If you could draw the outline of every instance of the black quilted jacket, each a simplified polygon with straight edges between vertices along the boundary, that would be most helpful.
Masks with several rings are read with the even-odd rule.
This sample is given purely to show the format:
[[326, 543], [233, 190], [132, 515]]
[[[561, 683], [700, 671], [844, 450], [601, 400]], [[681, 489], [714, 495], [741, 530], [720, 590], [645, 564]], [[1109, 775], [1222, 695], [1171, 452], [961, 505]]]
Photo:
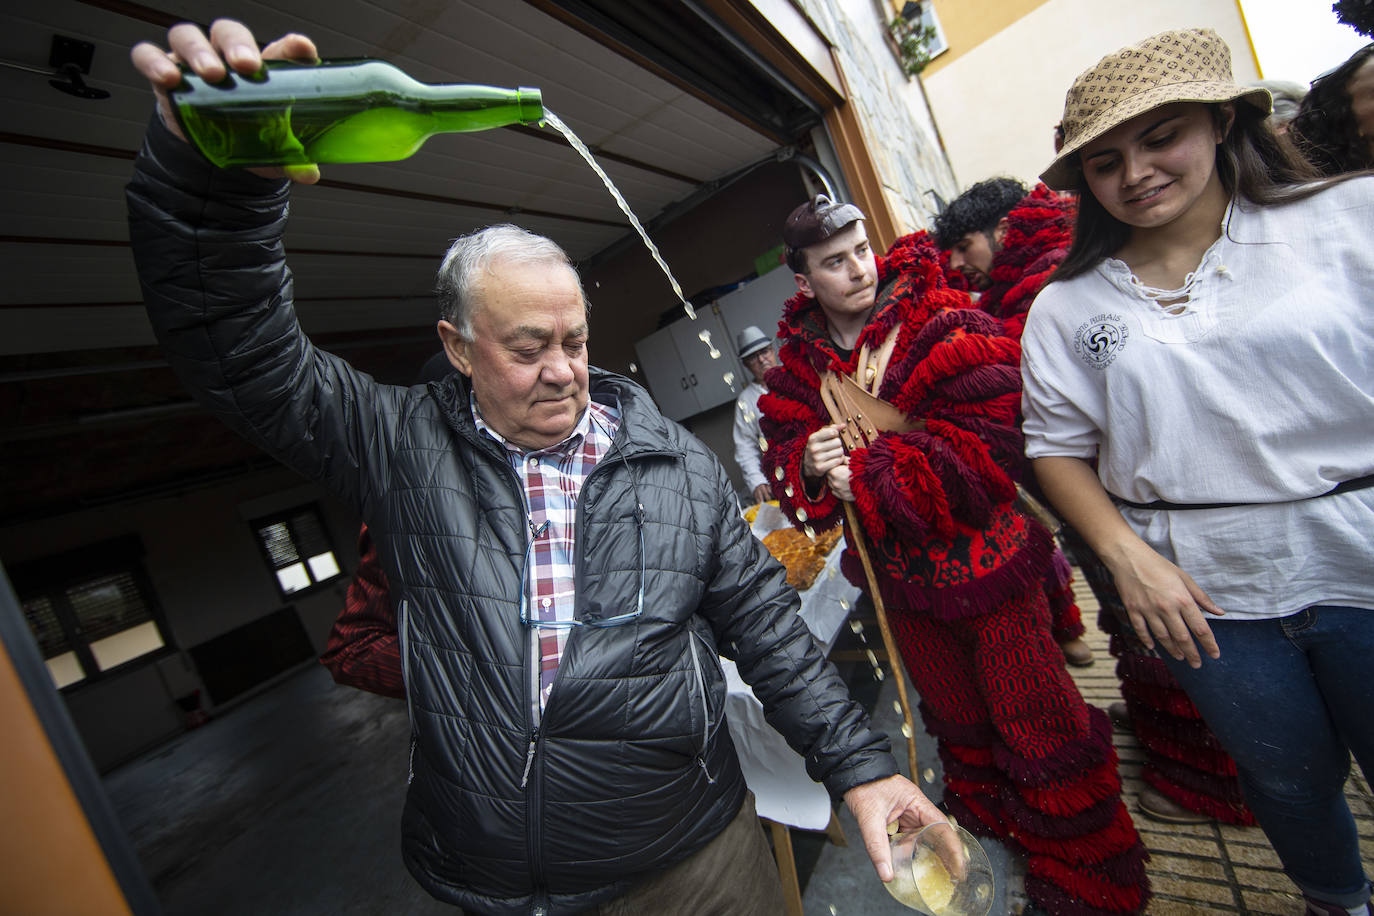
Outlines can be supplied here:
[[658, 412], [645, 391], [627, 379], [593, 369], [592, 398], [619, 406], [624, 418], [612, 451], [589, 475], [578, 503], [578, 615], [614, 615], [632, 609], [640, 575], [636, 504], [642, 502], [647, 561], [643, 615], [630, 625], [572, 633], [542, 721], [537, 721], [526, 630], [519, 622], [520, 572], [528, 534], [519, 482], [498, 447], [472, 426], [466, 380], [457, 375], [428, 387], [386, 387], [313, 346], [297, 326], [281, 241], [288, 203], [284, 183], [213, 169], [155, 123], [128, 189], [131, 237], [151, 321], [176, 371], [207, 408], [297, 471], [323, 483], [364, 518], [376, 540], [398, 608], [412, 726], [411, 779], [403, 819], [403, 852], [411, 872], [432, 895], [479, 913], [574, 913], [701, 849], [736, 815], [746, 790], [723, 717], [724, 685], [717, 653], [734, 658], [765, 704], [769, 719], [805, 757], [810, 773], [834, 793], [897, 772], [885, 738], [872, 730], [795, 613], [797, 600], [780, 567], [747, 531], [719, 463], [703, 445]]

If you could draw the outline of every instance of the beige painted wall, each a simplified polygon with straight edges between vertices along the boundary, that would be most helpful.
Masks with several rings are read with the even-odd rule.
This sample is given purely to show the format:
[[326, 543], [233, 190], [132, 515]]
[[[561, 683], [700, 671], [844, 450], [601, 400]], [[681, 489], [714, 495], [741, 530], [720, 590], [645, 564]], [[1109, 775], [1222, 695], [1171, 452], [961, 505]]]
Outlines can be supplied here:
[[1174, 28], [1211, 27], [1231, 45], [1235, 77], [1241, 82], [1258, 79], [1257, 66], [1236, 0], [1156, 0], [1148, 4], [1110, 0], [1049, 0], [923, 79], [960, 188], [994, 175], [1009, 175], [1031, 183], [1053, 157], [1053, 127], [1061, 119], [1064, 95], [1074, 78], [1105, 55], [1156, 33]]

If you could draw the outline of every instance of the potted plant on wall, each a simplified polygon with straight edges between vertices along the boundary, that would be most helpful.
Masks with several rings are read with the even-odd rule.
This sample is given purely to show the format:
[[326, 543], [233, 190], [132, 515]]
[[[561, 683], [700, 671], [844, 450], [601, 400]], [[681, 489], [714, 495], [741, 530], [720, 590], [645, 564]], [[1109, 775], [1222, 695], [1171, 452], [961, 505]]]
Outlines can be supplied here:
[[896, 45], [901, 64], [907, 76], [915, 76], [921, 73], [933, 58], [932, 49], [937, 40], [938, 34], [935, 26], [926, 23], [923, 16], [922, 3], [917, 0], [908, 0], [897, 17], [889, 25], [889, 31]]

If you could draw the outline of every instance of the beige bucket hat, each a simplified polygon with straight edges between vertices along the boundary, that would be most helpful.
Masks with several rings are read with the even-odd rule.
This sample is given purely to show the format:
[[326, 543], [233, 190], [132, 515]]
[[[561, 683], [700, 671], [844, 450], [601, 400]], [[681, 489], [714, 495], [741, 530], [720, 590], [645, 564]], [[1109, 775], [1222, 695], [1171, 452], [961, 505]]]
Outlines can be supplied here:
[[1074, 190], [1079, 171], [1078, 152], [1083, 146], [1132, 118], [1166, 104], [1183, 101], [1213, 103], [1240, 100], [1267, 115], [1272, 109], [1272, 96], [1264, 88], [1239, 86], [1232, 77], [1230, 49], [1215, 31], [1208, 29], [1189, 29], [1164, 32], [1102, 58], [1096, 65], [1078, 76], [1067, 93], [1062, 124], [1065, 141], [1057, 156], [1040, 177], [1053, 190]]

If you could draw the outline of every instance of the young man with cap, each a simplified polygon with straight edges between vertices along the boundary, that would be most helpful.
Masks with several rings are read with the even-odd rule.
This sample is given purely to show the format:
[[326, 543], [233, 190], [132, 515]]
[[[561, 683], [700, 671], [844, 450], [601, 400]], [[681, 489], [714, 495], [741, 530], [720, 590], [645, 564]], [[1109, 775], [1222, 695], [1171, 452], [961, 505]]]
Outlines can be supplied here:
[[972, 306], [967, 294], [947, 288], [938, 251], [923, 234], [899, 239], [885, 257], [874, 257], [859, 208], [819, 196], [794, 210], [782, 233], [799, 292], [784, 305], [779, 367], [769, 373], [769, 392], [760, 401], [768, 447], [763, 458], [783, 510], [803, 531], [840, 525], [849, 501], [861, 531], [849, 530], [842, 566], [851, 581], [867, 584], [855, 543], [864, 538], [893, 634], [921, 700], [921, 718], [939, 742], [946, 786], [945, 805], [971, 831], [996, 836], [1029, 853], [1028, 871], [1042, 879], [1029, 895], [1044, 912], [1105, 915], [1140, 912], [1148, 898], [1143, 849], [1122, 800], [1109, 720], [1079, 696], [1052, 636], [1043, 582], [1051, 567], [1050, 531], [1017, 510], [1014, 475], [1021, 467], [1019, 346], [996, 318]]
[[768, 390], [763, 378], [766, 372], [778, 364], [772, 339], [756, 326], [748, 326], [738, 333], [736, 342], [739, 355], [752, 378], [737, 399], [733, 432], [735, 461], [740, 470], [746, 486], [756, 504], [772, 498], [772, 491], [762, 468], [762, 455], [760, 444], [759, 399]]

